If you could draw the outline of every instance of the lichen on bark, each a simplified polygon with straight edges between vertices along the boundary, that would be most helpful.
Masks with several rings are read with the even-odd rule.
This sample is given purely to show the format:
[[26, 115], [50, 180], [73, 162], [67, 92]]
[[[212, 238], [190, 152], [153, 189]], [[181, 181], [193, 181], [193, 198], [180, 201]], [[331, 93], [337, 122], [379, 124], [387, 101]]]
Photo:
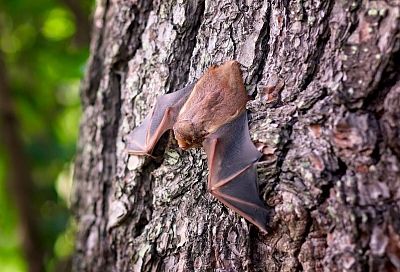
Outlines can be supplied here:
[[[83, 112], [76, 164], [74, 207], [78, 225], [77, 244], [73, 267], [78, 271], [380, 271], [395, 271], [400, 269], [400, 202], [400, 122], [399, 64], [400, 60], [400, 4], [397, 0], [379, 1], [290, 1], [282, 0], [260, 1], [98, 1], [94, 16], [91, 55], [82, 88]], [[157, 147], [156, 159], [128, 156], [126, 148], [126, 135], [142, 121], [159, 95], [177, 90], [198, 79], [207, 67], [231, 59], [237, 59], [241, 64], [247, 90], [256, 98], [248, 103], [251, 137], [255, 144], [262, 147], [263, 156], [258, 165], [258, 179], [261, 195], [271, 210], [270, 232], [266, 235], [215, 200], [206, 190], [207, 170], [205, 153], [200, 149], [181, 151], [171, 135], [166, 135]]]

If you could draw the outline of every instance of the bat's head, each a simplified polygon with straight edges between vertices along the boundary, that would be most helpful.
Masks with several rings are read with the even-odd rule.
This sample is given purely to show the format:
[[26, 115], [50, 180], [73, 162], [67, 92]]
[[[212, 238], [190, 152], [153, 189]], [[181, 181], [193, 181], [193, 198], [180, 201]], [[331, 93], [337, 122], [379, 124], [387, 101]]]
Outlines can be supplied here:
[[179, 147], [185, 150], [194, 147], [200, 147], [204, 139], [205, 135], [205, 133], [198, 130], [194, 124], [189, 120], [178, 120], [173, 127], [173, 132], [174, 130], [175, 137], [178, 142]]
[[214, 132], [220, 127], [238, 117], [245, 109], [246, 104], [248, 100], [248, 96], [244, 86], [240, 65], [237, 61], [229, 61], [218, 66], [214, 66], [208, 69], [202, 77], [195, 84], [191, 93], [187, 100], [180, 110], [173, 128], [175, 135], [179, 145], [182, 149], [187, 149], [193, 147], [200, 147], [206, 136]]

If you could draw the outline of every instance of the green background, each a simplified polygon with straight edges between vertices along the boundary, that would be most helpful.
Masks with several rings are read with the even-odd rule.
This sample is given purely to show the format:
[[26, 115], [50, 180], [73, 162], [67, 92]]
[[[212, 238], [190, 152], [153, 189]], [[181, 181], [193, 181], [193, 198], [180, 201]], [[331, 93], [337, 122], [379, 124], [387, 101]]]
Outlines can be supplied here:
[[[76, 1], [81, 13], [87, 21], [81, 21], [68, 4], [68, 0], [2, 0], [0, 4], [0, 52], [5, 63], [7, 75], [19, 125], [19, 132], [23, 140], [26, 154], [31, 170], [21, 169], [21, 171], [31, 171], [34, 183], [33, 210], [38, 221], [42, 246], [45, 250], [46, 271], [55, 271], [62, 267], [67, 267], [74, 247], [74, 221], [70, 214], [69, 205], [72, 183], [74, 157], [79, 127], [80, 110], [79, 86], [85, 70], [85, 64], [88, 58], [89, 32], [86, 39], [77, 36], [79, 29], [84, 29], [82, 24], [90, 25], [90, 17], [94, 4], [92, 0]], [[18, 227], [19, 221], [18, 214], [8, 187], [7, 155], [0, 137], [0, 272], [24, 271], [28, 269], [21, 247], [21, 236]]]

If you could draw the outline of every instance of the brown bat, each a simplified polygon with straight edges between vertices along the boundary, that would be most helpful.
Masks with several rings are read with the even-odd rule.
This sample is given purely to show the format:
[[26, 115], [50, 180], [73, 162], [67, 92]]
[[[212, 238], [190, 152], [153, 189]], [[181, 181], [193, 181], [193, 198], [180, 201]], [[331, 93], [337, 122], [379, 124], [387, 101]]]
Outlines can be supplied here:
[[139, 127], [135, 128], [129, 136], [128, 145], [128, 154], [141, 155], [150, 155], [161, 136], [168, 130], [172, 129], [179, 146], [184, 149], [203, 146], [207, 155], [209, 172], [208, 181], [208, 189], [216, 198], [262, 230], [266, 231], [268, 212], [263, 202], [259, 197], [255, 164], [261, 156], [250, 139], [247, 116], [245, 107], [248, 99], [238, 61], [228, 61], [219, 66], [211, 66], [197, 82], [173, 93], [160, 96], [151, 112]]

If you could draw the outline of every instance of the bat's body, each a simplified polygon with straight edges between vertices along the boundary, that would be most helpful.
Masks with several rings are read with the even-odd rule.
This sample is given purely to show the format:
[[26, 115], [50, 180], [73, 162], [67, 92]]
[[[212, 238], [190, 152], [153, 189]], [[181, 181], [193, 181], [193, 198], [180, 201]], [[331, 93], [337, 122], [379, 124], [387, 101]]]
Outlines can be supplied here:
[[141, 155], [150, 155], [161, 136], [169, 129], [173, 129], [178, 144], [182, 149], [203, 146], [207, 154], [209, 171], [208, 190], [223, 203], [266, 232], [268, 212], [258, 193], [257, 178], [254, 164], [261, 156], [251, 141], [249, 134], [247, 116], [245, 107], [248, 97], [243, 82], [239, 64], [235, 61], [229, 61], [221, 65], [209, 68], [196, 84], [192, 84], [176, 92], [159, 97], [153, 110], [145, 119], [142, 124], [131, 132], [128, 149], [130, 154]]

